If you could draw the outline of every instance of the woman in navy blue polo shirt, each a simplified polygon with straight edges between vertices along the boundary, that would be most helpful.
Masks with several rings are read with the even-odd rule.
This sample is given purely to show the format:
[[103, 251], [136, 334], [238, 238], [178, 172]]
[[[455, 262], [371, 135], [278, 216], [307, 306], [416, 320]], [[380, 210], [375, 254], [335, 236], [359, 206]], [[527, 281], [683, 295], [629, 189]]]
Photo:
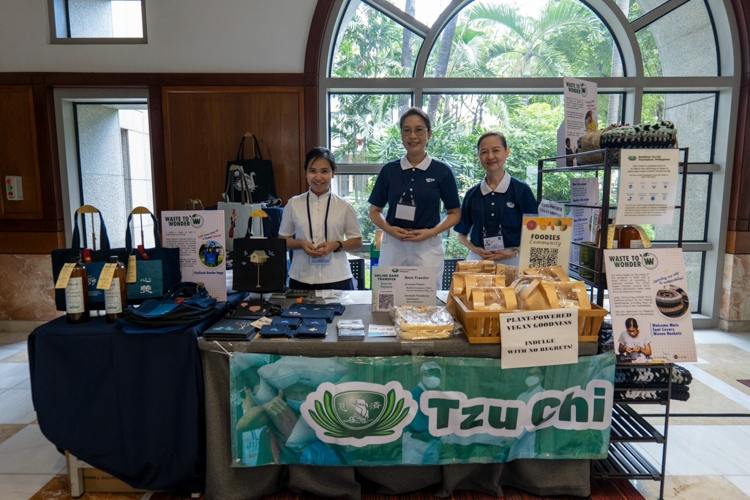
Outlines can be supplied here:
[[[431, 158], [425, 150], [432, 133], [430, 117], [419, 108], [410, 108], [400, 118], [402, 141], [407, 153], [399, 160], [391, 161], [383, 166], [370, 196], [370, 217], [374, 224], [384, 231], [379, 260], [379, 265], [422, 266], [435, 266], [437, 270], [437, 287], [442, 283], [444, 253], [440, 233], [454, 226], [460, 220], [460, 201], [454, 175], [450, 167], [444, 163]], [[440, 220], [440, 204], [443, 200], [447, 214], [444, 219]], [[386, 203], [388, 207], [387, 216], [382, 216]]]
[[495, 131], [488, 131], [479, 138], [477, 145], [480, 162], [486, 173], [484, 180], [467, 191], [461, 209], [461, 218], [455, 229], [458, 234], [458, 240], [470, 250], [466, 260], [493, 260], [508, 265], [518, 266], [520, 237], [524, 214], [537, 214], [537, 202], [528, 185], [505, 172], [504, 165], [510, 150], [503, 134]]

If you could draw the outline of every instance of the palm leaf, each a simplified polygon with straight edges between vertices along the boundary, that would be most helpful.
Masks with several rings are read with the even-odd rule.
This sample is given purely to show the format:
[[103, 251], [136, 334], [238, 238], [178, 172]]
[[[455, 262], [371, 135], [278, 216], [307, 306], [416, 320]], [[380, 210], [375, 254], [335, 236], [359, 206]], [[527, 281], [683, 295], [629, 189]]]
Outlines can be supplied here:
[[313, 411], [309, 411], [309, 414], [318, 425], [327, 431], [336, 432], [340, 431], [340, 429], [338, 429], [329, 425], [320, 417], [315, 413]]
[[316, 400], [315, 402], [315, 406], [318, 416], [323, 420], [330, 426], [337, 429], [341, 427], [335, 419], [330, 418], [328, 414], [323, 406], [320, 402]]

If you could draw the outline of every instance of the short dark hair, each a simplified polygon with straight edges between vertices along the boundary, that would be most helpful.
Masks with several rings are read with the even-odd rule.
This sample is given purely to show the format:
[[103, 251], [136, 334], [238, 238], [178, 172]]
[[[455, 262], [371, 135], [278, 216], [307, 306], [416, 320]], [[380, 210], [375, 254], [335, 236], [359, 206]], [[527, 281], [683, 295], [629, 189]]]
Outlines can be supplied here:
[[333, 171], [336, 171], [337, 167], [335, 160], [335, 158], [329, 149], [322, 147], [315, 147], [306, 154], [304, 166], [304, 170], [307, 171], [309, 165], [319, 158], [322, 158], [328, 161]]
[[499, 137], [504, 148], [507, 149], [507, 142], [505, 136], [500, 132], [491, 130], [482, 134], [479, 138], [477, 142], [477, 150], [479, 150], [482, 141], [488, 137], [494, 136]]
[[426, 112], [421, 109], [413, 107], [406, 111], [402, 114], [399, 120], [399, 127], [402, 128], [404, 123], [405, 119], [410, 116], [417, 116], [421, 118], [425, 123], [428, 132], [431, 132], [431, 121], [429, 116]]
[[637, 330], [638, 330], [638, 324], [635, 318], [628, 318], [625, 323], [626, 329], [629, 328], [633, 328]]
[[248, 387], [252, 388], [260, 384], [260, 377], [257, 372], [259, 367], [251, 367], [244, 370], [237, 375], [237, 380], [240, 384], [241, 387]]

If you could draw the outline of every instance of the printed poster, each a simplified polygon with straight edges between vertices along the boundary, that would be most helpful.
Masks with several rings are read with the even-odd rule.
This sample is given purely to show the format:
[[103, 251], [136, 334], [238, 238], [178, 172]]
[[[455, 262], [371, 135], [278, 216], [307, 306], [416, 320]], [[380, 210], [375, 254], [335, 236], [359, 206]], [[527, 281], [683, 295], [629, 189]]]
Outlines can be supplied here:
[[[591, 178], [570, 178], [571, 203], [581, 205], [599, 205], [600, 200], [598, 178], [595, 177]], [[592, 217], [594, 209], [578, 207], [572, 207], [570, 215], [573, 219], [573, 225], [572, 242], [594, 242], [596, 230], [592, 224]], [[580, 247], [574, 244], [571, 248], [571, 261], [575, 263], [580, 263]]]
[[678, 248], [666, 249], [604, 249], [615, 350], [619, 362], [647, 363], [652, 362], [696, 362], [697, 358], [682, 250]]
[[273, 463], [299, 463], [323, 465], [432, 465], [462, 463], [505, 462], [521, 458], [566, 459], [599, 459], [607, 456], [614, 391], [615, 356], [612, 352], [579, 358], [572, 364], [503, 369], [501, 359], [408, 356], [343, 358], [314, 358], [235, 352], [229, 362], [233, 467], [257, 466]]
[[598, 111], [597, 84], [579, 79], [564, 77], [564, 102], [565, 148], [566, 154], [576, 153], [582, 150], [581, 139], [586, 131], [597, 131], [598, 117]]
[[393, 306], [415, 305], [420, 306], [434, 306], [436, 297], [437, 269], [433, 266], [419, 266], [407, 267], [382, 265], [384, 266], [372, 266], [372, 312], [386, 312]]
[[209, 295], [219, 301], [227, 301], [226, 284], [226, 256], [224, 226], [224, 212], [213, 210], [187, 210], [183, 211], [162, 211], [162, 225], [163, 243], [165, 247], [180, 248], [180, 266], [183, 281], [203, 283]]
[[674, 215], [674, 208], [678, 187], [679, 159], [679, 149], [631, 149], [621, 151], [618, 209], [617, 214], [617, 224], [643, 224], [668, 225], [672, 223]]
[[504, 368], [513, 368], [556, 365], [576, 363], [578, 359], [578, 309], [571, 308], [545, 310], [508, 313], [500, 315], [500, 323], [502, 338], [502, 356]]
[[549, 217], [525, 216], [522, 231], [520, 249], [519, 271], [532, 267], [545, 267], [555, 265], [561, 265], [567, 273], [568, 272], [573, 219], [569, 217]]

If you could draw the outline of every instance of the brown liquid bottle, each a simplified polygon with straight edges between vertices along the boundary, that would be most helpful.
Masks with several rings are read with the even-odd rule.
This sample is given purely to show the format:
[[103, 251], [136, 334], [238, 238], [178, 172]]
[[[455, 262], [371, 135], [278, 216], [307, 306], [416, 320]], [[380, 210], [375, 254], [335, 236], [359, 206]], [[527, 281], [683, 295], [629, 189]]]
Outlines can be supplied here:
[[65, 289], [66, 309], [66, 318], [68, 323], [77, 324], [88, 322], [90, 319], [88, 289], [88, 279], [86, 266], [76, 257], [70, 261], [76, 264]]
[[639, 231], [635, 226], [629, 225], [620, 226], [619, 237], [619, 248], [643, 248], [643, 245]]
[[124, 309], [127, 307], [127, 295], [126, 272], [124, 264], [118, 261], [117, 256], [111, 256], [108, 262], [117, 264], [109, 290], [105, 290], [105, 310], [107, 323], [114, 323], [116, 318], [122, 317]]

